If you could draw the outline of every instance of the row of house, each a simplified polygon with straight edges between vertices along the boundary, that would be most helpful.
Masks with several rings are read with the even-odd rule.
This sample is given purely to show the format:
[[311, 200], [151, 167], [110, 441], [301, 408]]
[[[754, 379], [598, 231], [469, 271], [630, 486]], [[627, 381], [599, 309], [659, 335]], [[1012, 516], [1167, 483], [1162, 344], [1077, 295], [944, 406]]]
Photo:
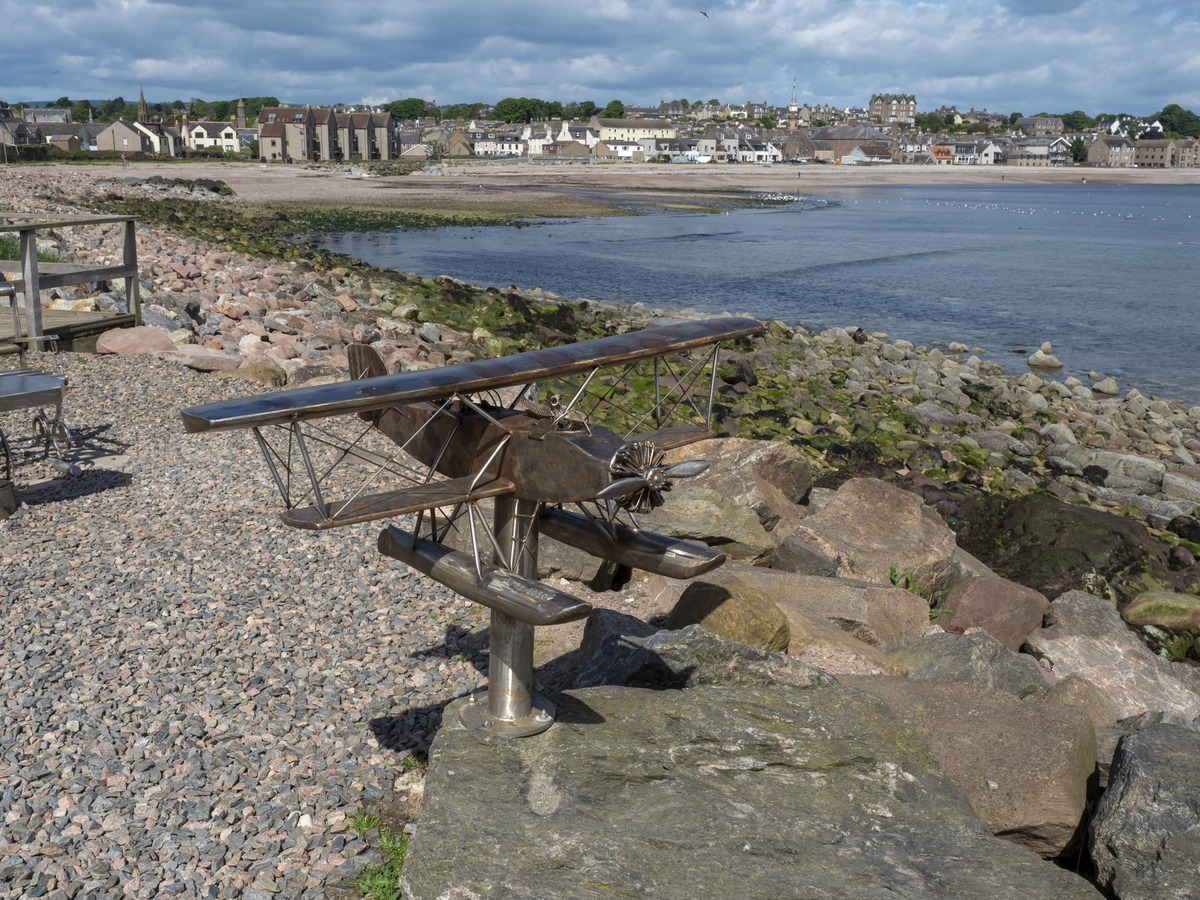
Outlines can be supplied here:
[[[215, 148], [222, 152], [248, 154], [257, 139], [259, 158], [269, 162], [286, 162], [421, 159], [436, 153], [452, 157], [513, 157], [644, 161], [768, 163], [782, 161], [870, 164], [912, 162], [946, 165], [1058, 166], [1073, 163], [1072, 142], [1081, 136], [1088, 146], [1087, 163], [1095, 166], [1160, 168], [1197, 167], [1200, 150], [1196, 141], [1143, 138], [1137, 141], [1107, 130], [1088, 136], [1061, 135], [1061, 118], [1036, 116], [1023, 121], [1027, 129], [1044, 133], [1029, 138], [962, 136], [947, 138], [917, 134], [895, 127], [916, 115], [914, 95], [874, 94], [867, 115], [880, 123], [811, 127], [811, 109], [799, 106], [794, 93], [777, 129], [756, 128], [744, 121], [710, 122], [696, 133], [685, 133], [667, 116], [592, 117], [588, 122], [557, 121], [520, 126], [502, 123], [397, 127], [389, 113], [303, 106], [262, 108], [256, 127], [246, 127], [245, 105], [239, 100], [237, 117], [228, 122], [189, 122], [186, 116], [175, 126], [149, 120], [144, 97], [139, 100], [138, 121], [100, 125], [71, 123], [69, 114], [18, 115], [0, 107], [0, 145], [47, 143], [69, 150], [103, 150], [121, 153], [172, 156]], [[967, 116], [982, 121], [991, 114], [972, 110]]]
[[120, 120], [110, 124], [74, 123], [60, 119], [51, 118], [37, 122], [28, 122], [11, 114], [11, 110], [0, 108], [0, 144], [17, 147], [40, 144], [47, 144], [64, 150], [107, 151], [131, 154], [138, 153], [175, 157], [183, 154], [184, 141], [179, 131], [173, 127], [157, 122], [144, 121], [126, 122]]
[[[1021, 167], [1067, 166], [1073, 163], [1072, 144], [1076, 138], [1061, 135], [1053, 137], [1039, 137], [1014, 140], [999, 138], [964, 138], [956, 140], [935, 141], [927, 148], [928, 160], [920, 159], [921, 148], [909, 148], [914, 161], [928, 161], [941, 165], [989, 165], [1002, 164]], [[1150, 139], [1134, 140], [1108, 135], [1085, 138], [1087, 149], [1086, 164], [1095, 167], [1120, 168], [1200, 168], [1200, 140]]]
[[1079, 137], [1088, 147], [1087, 164], [1096, 166], [1158, 168], [1199, 166], [1200, 142], [1187, 140], [1132, 140], [1109, 135], [1073, 136], [1062, 135], [1021, 138], [965, 136], [943, 137], [894, 132], [873, 126], [826, 126], [793, 131], [788, 129], [755, 129], [743, 123], [710, 123], [698, 135], [682, 135], [666, 120], [592, 118], [588, 123], [555, 122], [521, 126], [471, 124], [442, 134], [426, 132], [429, 143], [442, 146], [447, 157], [585, 158], [640, 161], [654, 160], [680, 162], [810, 162], [848, 164], [924, 163], [938, 165], [1007, 165], [1025, 167], [1062, 166], [1073, 164], [1072, 144]]
[[245, 104], [239, 100], [237, 117], [229, 122], [189, 122], [186, 116], [176, 125], [151, 120], [143, 96], [140, 100], [137, 119], [131, 122], [122, 120], [106, 125], [71, 123], [69, 115], [18, 116], [12, 109], [0, 109], [0, 145], [50, 144], [68, 150], [104, 151], [177, 157], [189, 150], [197, 151], [212, 148], [231, 153], [249, 153], [253, 141], [259, 141], [259, 155], [266, 161], [316, 161], [391, 160], [398, 154], [397, 130], [388, 112], [351, 112], [333, 108], [297, 107], [268, 107], [260, 111], [257, 128], [245, 127]]

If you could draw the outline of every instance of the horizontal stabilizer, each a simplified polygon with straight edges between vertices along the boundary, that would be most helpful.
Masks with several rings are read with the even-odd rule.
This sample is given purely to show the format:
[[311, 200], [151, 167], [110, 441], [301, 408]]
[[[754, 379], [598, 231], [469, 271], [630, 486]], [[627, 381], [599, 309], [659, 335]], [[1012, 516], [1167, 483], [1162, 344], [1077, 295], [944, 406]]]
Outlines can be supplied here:
[[477, 484], [475, 475], [427, 483], [406, 489], [358, 497], [350, 500], [327, 503], [328, 512], [312, 507], [290, 509], [281, 514], [282, 521], [289, 526], [307, 530], [321, 530], [411, 513], [438, 507], [444, 507], [509, 493], [514, 489], [512, 482], [499, 478], [490, 479]]
[[541, 529], [543, 534], [593, 555], [624, 565], [674, 578], [686, 579], [698, 576], [718, 567], [725, 561], [725, 554], [704, 544], [643, 531], [619, 524], [615, 525], [615, 541], [608, 538], [593, 521], [583, 515], [551, 507], [544, 507], [541, 516]]
[[592, 610], [591, 604], [539, 582], [497, 569], [486, 569], [481, 578], [477, 576], [473, 557], [436, 542], [418, 538], [394, 526], [389, 526], [381, 532], [378, 544], [379, 551], [425, 574], [464, 597], [533, 626], [558, 624], [586, 617]]

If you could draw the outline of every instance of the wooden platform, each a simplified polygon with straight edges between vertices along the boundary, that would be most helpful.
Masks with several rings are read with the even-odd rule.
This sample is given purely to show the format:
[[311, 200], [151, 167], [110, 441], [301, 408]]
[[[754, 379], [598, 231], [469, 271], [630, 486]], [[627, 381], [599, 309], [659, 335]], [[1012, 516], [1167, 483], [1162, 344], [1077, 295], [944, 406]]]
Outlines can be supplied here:
[[[135, 222], [133, 216], [53, 215], [29, 215], [0, 212], [0, 233], [12, 233], [19, 237], [21, 261], [0, 261], [0, 271], [4, 276], [8, 294], [14, 291], [20, 296], [5, 300], [6, 310], [0, 311], [0, 347], [11, 348], [15, 332], [27, 339], [49, 334], [58, 335], [58, 349], [82, 351], [94, 350], [96, 336], [109, 329], [139, 324], [141, 308], [136, 255]], [[37, 232], [59, 228], [96, 226], [120, 223], [122, 232], [121, 263], [116, 265], [98, 266], [70, 262], [42, 262], [37, 259]], [[43, 307], [39, 301], [42, 291], [64, 286], [123, 280], [129, 310], [127, 314], [57, 310]]]
[[[94, 351], [95, 338], [103, 332], [115, 327], [130, 327], [136, 323], [133, 315], [94, 311], [73, 311], [42, 308], [42, 324], [44, 334], [59, 336], [58, 350]], [[0, 306], [0, 342], [10, 341], [14, 336], [13, 318], [7, 306]]]

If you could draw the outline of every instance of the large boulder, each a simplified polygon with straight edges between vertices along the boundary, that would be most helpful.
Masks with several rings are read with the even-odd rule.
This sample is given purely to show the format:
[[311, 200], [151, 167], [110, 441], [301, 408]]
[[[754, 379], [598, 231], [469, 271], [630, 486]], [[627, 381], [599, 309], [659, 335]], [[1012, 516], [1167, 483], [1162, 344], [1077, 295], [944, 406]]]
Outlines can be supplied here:
[[1150, 651], [1124, 623], [1112, 603], [1081, 591], [1072, 591], [1061, 595], [1051, 604], [1046, 617], [1046, 626], [1030, 635], [1025, 648], [1044, 662], [1055, 680], [1075, 673], [1089, 681], [1113, 700], [1122, 719], [1151, 710], [1167, 711], [1190, 719], [1200, 715], [1200, 677], [1186, 666], [1167, 662]]
[[763, 650], [711, 632], [696, 624], [677, 629], [660, 629], [618, 612], [600, 609], [593, 612], [588, 618], [580, 648], [581, 664], [572, 684], [577, 688], [613, 684], [660, 689], [677, 689], [709, 683], [807, 686], [833, 683], [829, 676], [782, 653]]
[[1200, 731], [1194, 726], [1162, 722], [1148, 726], [1120, 740], [1114, 759], [1107, 791], [1103, 794], [1090, 827], [1090, 851], [1099, 882], [1117, 898], [1191, 898], [1200, 894], [1200, 741]]
[[840, 679], [880, 698], [898, 719], [911, 726], [929, 745], [943, 772], [996, 834], [1021, 844], [1046, 858], [1058, 858], [1069, 852], [1080, 838], [1088, 799], [1088, 783], [1097, 763], [1094, 727], [1083, 713], [1069, 708], [1024, 702], [1009, 694], [945, 683], [883, 677], [847, 677]]
[[1139, 595], [1128, 605], [1122, 609], [1121, 614], [1124, 621], [1133, 625], [1156, 625], [1178, 631], [1200, 634], [1200, 596], [1169, 591], [1152, 591]]
[[983, 690], [1004, 692], [1021, 699], [1044, 696], [1048, 688], [1039, 668], [1032, 658], [1015, 653], [994, 638], [984, 633], [974, 633], [961, 636], [947, 633], [934, 633], [888, 645], [881, 650], [895, 666], [905, 670], [911, 678], [970, 686]]
[[726, 566], [703, 577], [718, 584], [736, 576], [737, 581], [756, 589], [773, 601], [790, 620], [798, 613], [809, 619], [822, 619], [834, 624], [867, 644], [882, 645], [923, 634], [929, 626], [929, 606], [922, 597], [897, 587], [846, 578], [826, 578], [788, 573], [748, 566]]
[[1041, 626], [1049, 601], [1037, 591], [1003, 578], [993, 577], [965, 578], [935, 601], [943, 611], [938, 616], [937, 623], [947, 631], [978, 628], [991, 635], [1013, 651], [1019, 650], [1028, 635]]
[[701, 580], [693, 582], [686, 587], [669, 615], [665, 624], [668, 629], [676, 629], [695, 624], [702, 625], [706, 630], [767, 651], [786, 651], [789, 643], [789, 627], [787, 617], [770, 598], [758, 590], [732, 579], [723, 583]]
[[683, 480], [673, 483], [673, 495], [686, 495], [693, 484], [702, 484], [706, 480], [720, 485], [720, 490], [737, 504], [753, 510], [766, 530], [773, 531], [781, 523], [788, 523], [798, 515], [797, 507], [806, 500], [813, 481], [810, 466], [799, 449], [787, 443], [729, 438], [722, 438], [698, 442], [673, 451], [670, 457], [672, 461], [694, 458], [706, 459], [710, 464], [708, 472], [699, 480]]
[[459, 721], [459, 700], [449, 707], [431, 749], [422, 816], [407, 852], [400, 883], [405, 897], [417, 900], [451, 897], [553, 897], [559, 900], [634, 895], [680, 900], [708, 897], [775, 898], [782, 896], [879, 898], [943, 896], [1096, 898], [1090, 884], [1017, 845], [995, 838], [939, 770], [927, 747], [873, 698], [852, 688], [815, 682], [809, 687], [707, 684], [667, 691], [605, 686], [567, 691], [559, 697], [557, 723], [543, 734], [518, 740], [474, 736]]
[[99, 335], [96, 342], [96, 353], [101, 354], [152, 354], [176, 351], [176, 346], [166, 329], [144, 325], [127, 328], [110, 329]]
[[1170, 577], [1166, 551], [1139, 521], [1100, 510], [1071, 505], [1045, 493], [1030, 493], [1009, 502], [997, 497], [965, 507], [957, 531], [962, 545], [1001, 575], [1052, 598], [1065, 591], [1086, 588], [1098, 575], [1110, 584], [1114, 591], [1128, 599], [1145, 589], [1141, 587], [1147, 574], [1165, 583]]
[[884, 584], [892, 583], [898, 578], [907, 576], [930, 593], [948, 581], [956, 569], [952, 563], [956, 545], [955, 536], [935, 511], [927, 507], [915, 494], [874, 478], [853, 478], [843, 484], [823, 507], [797, 523], [794, 535], [817, 554], [836, 563], [837, 574], [845, 578]]
[[782, 443], [727, 438], [702, 441], [671, 452], [670, 461], [699, 458], [709, 461], [710, 467], [701, 477], [674, 481], [665, 505], [638, 519], [647, 530], [700, 541], [724, 550], [730, 558], [759, 563], [770, 561], [775, 545], [804, 512], [801, 506], [813, 484], [809, 466], [798, 449]]

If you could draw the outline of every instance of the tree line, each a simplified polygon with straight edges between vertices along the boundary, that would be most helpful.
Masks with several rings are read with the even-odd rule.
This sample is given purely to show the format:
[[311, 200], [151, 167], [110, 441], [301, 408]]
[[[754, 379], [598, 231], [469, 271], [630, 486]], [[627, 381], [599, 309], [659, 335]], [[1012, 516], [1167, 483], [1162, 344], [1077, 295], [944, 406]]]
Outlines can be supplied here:
[[[623, 118], [626, 106], [619, 100], [612, 100], [602, 108], [590, 100], [563, 102], [521, 97], [507, 97], [494, 104], [480, 102], [439, 105], [420, 98], [411, 97], [387, 103], [384, 107], [396, 121], [429, 120], [461, 121], [484, 118], [518, 124], [555, 119], [584, 120], [596, 115], [606, 118]], [[1200, 116], [1176, 104], [1169, 104], [1157, 113], [1144, 117], [1121, 113], [1101, 113], [1093, 117], [1080, 110], [1063, 113], [1040, 113], [1036, 115], [1062, 118], [1067, 133], [1083, 133], [1118, 118], [1161, 122], [1166, 138], [1200, 138]], [[227, 121], [236, 115], [238, 100], [209, 100], [191, 98], [147, 104], [150, 117], [173, 122], [185, 115], [192, 121]], [[132, 122], [138, 116], [137, 104], [120, 96], [95, 102], [84, 100], [73, 101], [64, 95], [46, 106], [71, 110], [72, 121], [108, 123], [121, 119]], [[953, 115], [940, 116], [933, 112], [917, 115], [915, 126], [929, 132], [980, 132], [980, 123], [955, 124]], [[281, 105], [276, 97], [244, 97], [248, 123], [255, 123], [262, 108]], [[1007, 117], [1007, 124], [999, 124], [990, 130], [1006, 131], [1024, 114], [1012, 111]], [[703, 101], [672, 100], [684, 108], [699, 108]], [[714, 98], [707, 103], [717, 107], [721, 102]], [[28, 104], [16, 103], [13, 108], [23, 108]], [[7, 105], [0, 99], [0, 107]]]

